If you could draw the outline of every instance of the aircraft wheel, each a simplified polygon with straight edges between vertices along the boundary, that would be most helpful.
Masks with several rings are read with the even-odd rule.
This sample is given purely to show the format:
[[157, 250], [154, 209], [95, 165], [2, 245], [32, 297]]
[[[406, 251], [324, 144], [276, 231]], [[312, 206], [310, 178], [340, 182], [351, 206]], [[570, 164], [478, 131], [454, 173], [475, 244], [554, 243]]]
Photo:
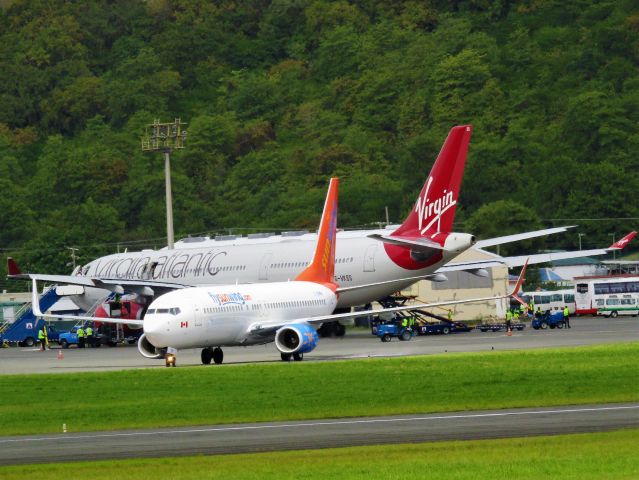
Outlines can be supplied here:
[[201, 360], [204, 365], [208, 365], [210, 364], [213, 357], [213, 354], [212, 349], [207, 347], [207, 348], [202, 349], [201, 354]]
[[281, 360], [287, 362], [289, 362], [291, 358], [291, 354], [283, 353], [281, 353]]
[[215, 364], [221, 364], [223, 361], [223, 351], [220, 347], [216, 347], [212, 352], [212, 358]]
[[334, 322], [333, 327], [333, 331], [336, 337], [343, 337], [345, 334], [345, 328], [342, 324], [338, 322]]
[[293, 360], [296, 361], [302, 361], [303, 359], [303, 354], [301, 353], [294, 353], [293, 356]]

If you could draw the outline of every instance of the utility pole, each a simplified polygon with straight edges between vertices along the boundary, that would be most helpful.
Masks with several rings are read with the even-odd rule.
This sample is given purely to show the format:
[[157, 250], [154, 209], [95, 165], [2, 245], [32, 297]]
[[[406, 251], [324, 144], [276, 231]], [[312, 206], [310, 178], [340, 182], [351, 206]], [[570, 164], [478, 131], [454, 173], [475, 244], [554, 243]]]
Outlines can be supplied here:
[[76, 253], [79, 249], [78, 248], [70, 247], [66, 247], [69, 251], [70, 249], [70, 254], [71, 262], [67, 263], [68, 266], [72, 266], [74, 271], [76, 267], [76, 263], [79, 258], [80, 257], [76, 255]]
[[166, 211], [167, 223], [167, 243], [168, 249], [174, 249], [174, 239], [172, 199], [170, 159], [170, 152], [175, 149], [180, 149], [184, 148], [184, 142], [188, 133], [182, 127], [187, 124], [181, 122], [177, 117], [173, 123], [160, 123], [159, 119], [156, 119], [153, 124], [148, 125], [146, 136], [142, 138], [142, 150], [146, 152], [156, 152], [160, 151], [164, 152], [165, 168]]
[[578, 233], [579, 245], [579, 249], [581, 252], [582, 248], [582, 237], [586, 235], [585, 233]]

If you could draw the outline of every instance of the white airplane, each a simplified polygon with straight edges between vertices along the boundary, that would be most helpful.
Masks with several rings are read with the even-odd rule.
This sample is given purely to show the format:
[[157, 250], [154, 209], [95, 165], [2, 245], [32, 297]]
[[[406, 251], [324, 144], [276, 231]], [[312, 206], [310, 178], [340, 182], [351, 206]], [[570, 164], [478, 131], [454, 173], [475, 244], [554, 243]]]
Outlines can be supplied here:
[[[472, 127], [465, 125], [452, 128], [425, 183], [412, 211], [401, 225], [392, 228], [338, 233], [334, 282], [344, 287], [365, 287], [342, 291], [337, 301], [338, 311], [369, 303], [387, 296], [425, 278], [435, 281], [445, 280], [447, 271], [464, 270], [480, 276], [489, 275], [486, 269], [499, 262], [453, 262], [454, 258], [470, 248], [481, 248], [566, 231], [566, 226], [477, 241], [472, 234], [452, 232], [453, 223]], [[317, 237], [315, 233], [299, 236], [280, 236], [265, 238], [242, 238], [230, 240], [188, 239], [176, 243], [174, 250], [147, 251], [114, 254], [94, 260], [72, 275], [37, 275], [38, 280], [76, 285], [79, 291], [71, 298], [87, 312], [110, 292], [133, 294], [143, 307], [166, 292], [193, 286], [221, 284], [241, 284], [280, 281], [286, 281], [299, 275], [312, 253]], [[25, 278], [11, 259], [7, 269], [13, 278]], [[578, 256], [605, 254], [605, 249], [578, 252]], [[511, 267], [524, 265], [523, 259], [507, 264]], [[532, 255], [530, 263], [548, 260]]]
[[[142, 320], [110, 319], [91, 317], [69, 317], [77, 320], [104, 321], [139, 325], [145, 330], [137, 346], [141, 354], [149, 358], [166, 358], [167, 366], [174, 365], [178, 349], [202, 348], [201, 359], [204, 364], [223, 363], [223, 346], [246, 346], [274, 342], [283, 360], [301, 360], [304, 354], [312, 351], [319, 341], [314, 325], [343, 318], [383, 312], [389, 312], [503, 298], [509, 295], [396, 307], [381, 310], [339, 314], [332, 314], [342, 293], [367, 287], [340, 287], [334, 280], [336, 241], [338, 181], [335, 177], [330, 183], [312, 261], [293, 281], [256, 284], [228, 285], [184, 288], [167, 293], [152, 302]], [[38, 306], [36, 278], [33, 278], [33, 305], [36, 316], [61, 318], [57, 315], [43, 315]], [[511, 295], [519, 290], [525, 270], [524, 266], [517, 285]]]

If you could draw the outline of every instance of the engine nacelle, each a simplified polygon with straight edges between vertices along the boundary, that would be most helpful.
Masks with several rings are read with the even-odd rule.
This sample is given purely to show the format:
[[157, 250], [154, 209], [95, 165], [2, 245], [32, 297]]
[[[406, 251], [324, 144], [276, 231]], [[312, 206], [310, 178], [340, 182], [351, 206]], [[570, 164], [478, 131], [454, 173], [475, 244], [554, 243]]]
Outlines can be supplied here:
[[304, 353], [312, 352], [318, 344], [318, 337], [317, 333], [313, 327], [307, 324], [290, 324], [281, 328], [276, 332], [275, 339], [275, 343], [277, 348], [280, 352], [285, 354]]
[[156, 359], [164, 358], [166, 352], [166, 348], [157, 348], [151, 344], [144, 334], [142, 334], [139, 339], [137, 344], [139, 352], [141, 353], [141, 355], [147, 358]]
[[474, 236], [470, 234], [464, 233], [457, 233], [453, 232], [448, 235], [445, 242], [445, 248], [450, 251], [457, 252], [461, 252], [466, 250], [475, 244], [476, 240]]

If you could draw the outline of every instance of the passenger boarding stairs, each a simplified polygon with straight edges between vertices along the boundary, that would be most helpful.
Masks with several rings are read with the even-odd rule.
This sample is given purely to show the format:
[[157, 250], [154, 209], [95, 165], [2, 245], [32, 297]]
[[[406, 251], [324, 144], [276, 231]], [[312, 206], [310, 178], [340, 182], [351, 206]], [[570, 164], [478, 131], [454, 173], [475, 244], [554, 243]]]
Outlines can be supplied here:
[[[28, 338], [37, 339], [38, 332], [41, 322], [34, 314], [31, 304], [27, 303], [17, 312], [15, 321], [11, 323], [5, 321], [0, 332], [0, 342], [21, 342]], [[61, 297], [57, 295], [55, 286], [51, 286], [39, 297], [40, 311], [45, 312], [51, 308]]]

